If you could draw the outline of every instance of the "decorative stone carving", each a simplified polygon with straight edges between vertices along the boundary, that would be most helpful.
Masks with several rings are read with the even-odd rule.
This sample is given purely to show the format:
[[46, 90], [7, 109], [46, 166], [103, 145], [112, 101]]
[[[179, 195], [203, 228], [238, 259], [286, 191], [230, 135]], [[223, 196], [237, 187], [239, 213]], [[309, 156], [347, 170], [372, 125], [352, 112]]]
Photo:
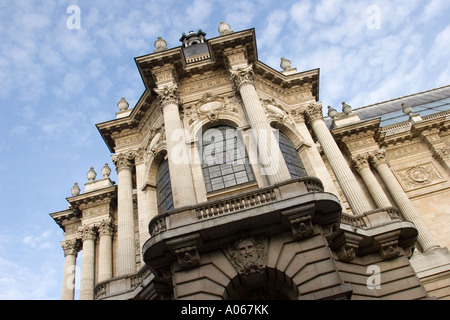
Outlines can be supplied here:
[[380, 254], [384, 260], [389, 260], [395, 258], [400, 255], [400, 250], [398, 246], [398, 240], [392, 240], [381, 244], [379, 250]]
[[184, 248], [175, 249], [174, 251], [177, 257], [179, 265], [184, 269], [186, 269], [194, 267], [199, 265], [200, 263], [200, 256], [196, 245], [190, 245], [192, 246], [182, 247]]
[[128, 110], [129, 106], [128, 102], [126, 101], [124, 97], [122, 97], [120, 101], [117, 104], [118, 109], [119, 107], [119, 111], [123, 111]]
[[100, 236], [105, 235], [113, 235], [114, 231], [114, 227], [111, 219], [104, 219], [106, 220], [102, 220], [98, 226], [98, 232]]
[[76, 256], [81, 249], [81, 245], [79, 240], [77, 239], [69, 239], [61, 242], [61, 247], [63, 248], [64, 252], [64, 256], [70, 255], [74, 255]]
[[121, 153], [117, 155], [112, 155], [112, 160], [116, 167], [117, 172], [121, 170], [122, 169], [131, 169], [133, 166], [134, 155], [130, 152], [126, 153]]
[[349, 115], [352, 113], [352, 107], [349, 105], [345, 103], [347, 102], [342, 102], [342, 106], [343, 106], [342, 110], [344, 114]]
[[380, 164], [384, 163], [388, 164], [388, 163], [385, 156], [386, 154], [386, 150], [384, 149], [379, 149], [377, 150], [369, 153], [370, 157], [370, 162], [376, 167]]
[[230, 27], [230, 25], [224, 22], [220, 22], [218, 29], [220, 35], [222, 36], [228, 34], [233, 33], [233, 32]]
[[231, 79], [238, 91], [239, 91], [241, 86], [244, 84], [249, 83], [254, 84], [255, 79], [254, 70], [253, 72], [253, 67], [250, 63], [248, 66], [234, 70], [230, 70], [231, 75]]
[[88, 180], [92, 182], [93, 181], [94, 181], [97, 175], [97, 173], [95, 172], [93, 167], [90, 167], [90, 170], [88, 171], [87, 176]]
[[102, 168], [101, 172], [104, 178], [109, 178], [111, 171], [110, 167], [109, 167], [108, 163], [105, 163], [104, 167]]
[[263, 272], [266, 266], [266, 261], [267, 251], [265, 243], [263, 238], [248, 237], [236, 241], [228, 247], [226, 253], [231, 262], [240, 275], [247, 276], [253, 273], [258, 273]]
[[445, 161], [450, 159], [450, 148], [448, 147], [442, 147], [434, 150], [434, 152], [433, 156], [438, 160], [440, 160]]
[[77, 196], [79, 195], [81, 190], [80, 189], [77, 182], [75, 182], [73, 187], [71, 188], [71, 192], [72, 196]]
[[445, 180], [442, 177], [431, 162], [394, 172], [398, 178], [405, 191], [407, 191], [434, 184]]
[[309, 122], [313, 121], [317, 119], [321, 119], [322, 117], [322, 104], [320, 103], [311, 103], [304, 112], [306, 117], [309, 121]]
[[357, 155], [352, 157], [352, 163], [355, 168], [358, 172], [365, 168], [368, 168], [369, 166], [369, 154], [367, 153], [365, 154], [359, 154]]
[[85, 240], [95, 240], [97, 237], [97, 229], [95, 225], [87, 225], [80, 227], [80, 230], [83, 242]]
[[313, 235], [314, 231], [312, 223], [312, 219], [311, 215], [307, 215], [305, 216], [299, 217], [291, 219], [289, 221], [291, 225], [291, 229], [294, 239], [299, 240], [305, 239], [310, 237]]
[[154, 52], [160, 52], [166, 50], [167, 50], [167, 43], [162, 37], [158, 37], [154, 44], [155, 49]]
[[291, 116], [295, 123], [300, 123], [305, 121], [305, 116], [303, 112], [299, 109], [297, 110], [292, 110], [290, 113]]
[[279, 122], [283, 122], [287, 120], [288, 119], [288, 115], [283, 109], [275, 100], [276, 99], [267, 99], [262, 101], [262, 105], [265, 107], [266, 113], [271, 115], [278, 119]]
[[208, 120], [213, 122], [218, 120], [222, 112], [229, 112], [236, 113], [238, 112], [237, 103], [228, 97], [221, 97], [208, 92], [204, 94], [202, 98], [198, 102], [193, 105], [185, 107], [185, 115], [188, 119], [188, 123], [191, 124], [197, 120], [205, 116], [209, 119]]
[[170, 86], [165, 86], [161, 89], [154, 89], [158, 96], [160, 100], [161, 106], [164, 108], [165, 105], [170, 104], [175, 104], [179, 105], [180, 103], [178, 90], [177, 85], [172, 85]]
[[328, 116], [333, 119], [337, 118], [338, 114], [337, 110], [333, 108], [330, 106], [328, 106]]
[[352, 260], [356, 257], [356, 250], [358, 249], [358, 245], [353, 243], [346, 243], [336, 249], [336, 253], [340, 261], [348, 262]]

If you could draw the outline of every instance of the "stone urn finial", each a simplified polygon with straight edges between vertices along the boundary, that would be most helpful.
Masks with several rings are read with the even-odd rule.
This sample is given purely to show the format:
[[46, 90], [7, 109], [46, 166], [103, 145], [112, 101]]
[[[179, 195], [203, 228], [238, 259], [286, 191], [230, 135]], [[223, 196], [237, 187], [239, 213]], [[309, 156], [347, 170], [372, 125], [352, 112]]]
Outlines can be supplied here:
[[333, 108], [330, 106], [328, 106], [328, 116], [332, 118], [333, 119], [335, 119], [338, 115], [338, 114], [337, 110]]
[[162, 37], [158, 37], [154, 44], [155, 49], [154, 52], [160, 52], [166, 50], [167, 50], [167, 43]]
[[281, 57], [281, 61], [280, 66], [284, 71], [291, 69], [291, 61], [283, 57]]
[[409, 116], [410, 115], [413, 113], [412, 107], [404, 103], [402, 103], [401, 106], [402, 106], [402, 110], [404, 114]]
[[87, 177], [89, 181], [93, 182], [95, 179], [97, 175], [97, 173], [95, 172], [93, 167], [90, 167], [90, 169], [87, 174]]
[[342, 110], [346, 115], [350, 115], [352, 112], [352, 107], [349, 105], [345, 103], [347, 102], [342, 102], [342, 106], [343, 106]]
[[123, 96], [120, 101], [119, 101], [117, 105], [120, 111], [124, 111], [128, 109], [129, 108], [129, 104], [128, 103]]
[[220, 22], [220, 24], [218, 28], [218, 30], [221, 36], [234, 32], [232, 31], [231, 30], [230, 25], [224, 22]]
[[78, 196], [80, 193], [80, 189], [77, 182], [75, 182], [73, 187], [71, 188], [71, 192], [72, 196]]
[[102, 169], [101, 172], [104, 178], [109, 178], [109, 176], [111, 172], [111, 170], [109, 166], [108, 167], [108, 163], [105, 163], [105, 165]]

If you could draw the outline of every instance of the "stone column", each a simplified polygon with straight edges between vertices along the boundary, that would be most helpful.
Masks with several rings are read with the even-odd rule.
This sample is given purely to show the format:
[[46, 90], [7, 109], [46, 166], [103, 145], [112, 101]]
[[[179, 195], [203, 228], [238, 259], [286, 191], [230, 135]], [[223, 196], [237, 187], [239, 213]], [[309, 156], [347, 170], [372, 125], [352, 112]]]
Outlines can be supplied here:
[[133, 163], [132, 162], [133, 156], [130, 154], [120, 154], [113, 158], [118, 174], [118, 200], [117, 198], [118, 206], [118, 240], [118, 276], [122, 275], [136, 273], [135, 232], [134, 220], [133, 201], [132, 176]]
[[113, 275], [112, 270], [112, 253], [113, 249], [112, 246], [113, 226], [112, 222], [109, 218], [108, 220], [103, 220], [98, 227], [99, 239], [100, 243], [99, 254], [99, 264], [98, 275], [99, 273], [98, 282], [110, 279]]
[[401, 213], [403, 214], [404, 219], [413, 223], [418, 231], [418, 242], [423, 252], [438, 246], [433, 237], [418, 214], [415, 208], [392, 172], [389, 167], [385, 158], [385, 149], [381, 149], [374, 152], [372, 152], [370, 159], [372, 163], [380, 175], [394, 200]]
[[81, 271], [80, 294], [80, 300], [94, 300], [95, 269], [95, 243], [97, 236], [97, 231], [94, 225], [88, 225], [81, 228], [83, 246], [82, 251], [82, 264]]
[[251, 64], [243, 68], [233, 69], [230, 70], [232, 79], [241, 96], [251, 129], [254, 134], [252, 138], [256, 139], [258, 155], [258, 160], [260, 164], [262, 174], [267, 176], [270, 184], [275, 184], [275, 183], [291, 179], [291, 176], [288, 169], [275, 136], [265, 114], [264, 108], [261, 103], [254, 84], [254, 75]]
[[368, 153], [364, 154], [360, 154], [353, 157], [352, 160], [354, 166], [356, 170], [360, 175], [364, 182], [375, 203], [378, 208], [382, 208], [391, 207], [392, 205], [389, 200], [381, 186], [370, 168], [369, 159], [369, 154]]
[[322, 103], [317, 103], [315, 104], [311, 104], [306, 111], [306, 115], [313, 130], [322, 147], [332, 169], [343, 192], [354, 214], [358, 215], [370, 210], [371, 209], [358, 183], [346, 161], [341, 151], [337, 145], [322, 116]]
[[75, 279], [76, 261], [77, 256], [80, 249], [80, 241], [77, 239], [69, 239], [60, 243], [64, 251], [65, 259], [63, 280], [61, 300], [74, 300]]
[[154, 89], [160, 98], [163, 112], [168, 156], [168, 160], [171, 183], [172, 193], [175, 208], [192, 205], [196, 203], [196, 197], [190, 163], [189, 149], [186, 143], [185, 131], [182, 124], [179, 111], [179, 99], [176, 85], [170, 85], [160, 89]]

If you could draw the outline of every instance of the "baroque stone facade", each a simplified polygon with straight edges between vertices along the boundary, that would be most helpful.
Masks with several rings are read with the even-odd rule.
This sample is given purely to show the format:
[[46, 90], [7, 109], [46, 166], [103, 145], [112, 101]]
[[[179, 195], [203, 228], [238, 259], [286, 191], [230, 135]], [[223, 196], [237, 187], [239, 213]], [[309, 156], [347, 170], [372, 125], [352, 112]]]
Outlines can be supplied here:
[[[221, 22], [218, 37], [208, 40], [204, 31], [183, 33], [181, 47], [168, 48], [164, 38], [157, 38], [154, 52], [135, 59], [146, 89], [138, 103], [131, 109], [123, 97], [119, 102], [115, 119], [96, 125], [109, 149], [118, 175], [117, 185], [109, 179], [109, 166], [102, 169], [103, 178], [97, 180], [92, 167], [83, 193], [76, 182], [68, 199], [69, 208], [50, 215], [64, 231], [65, 237], [61, 244], [65, 258], [62, 299], [74, 299], [74, 268], [78, 252], [82, 252], [80, 299], [407, 299], [450, 298], [450, 256], [448, 252], [450, 228], [450, 166], [449, 147], [450, 88], [446, 87], [370, 106], [353, 109], [344, 102], [341, 113], [330, 106], [326, 117], [318, 97], [319, 70], [297, 72], [286, 58], [281, 58], [280, 72], [258, 61], [254, 29], [235, 32]], [[390, 114], [404, 110], [403, 121], [389, 122]], [[442, 100], [438, 112], [426, 104]]]

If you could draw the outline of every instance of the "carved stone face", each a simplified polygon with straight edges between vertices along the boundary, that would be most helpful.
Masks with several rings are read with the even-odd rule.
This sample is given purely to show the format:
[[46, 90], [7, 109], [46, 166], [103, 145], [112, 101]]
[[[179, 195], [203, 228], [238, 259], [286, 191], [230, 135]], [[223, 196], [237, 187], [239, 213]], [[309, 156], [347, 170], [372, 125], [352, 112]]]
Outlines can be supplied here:
[[247, 267], [257, 266], [258, 264], [258, 257], [255, 245], [252, 241], [248, 239], [244, 239], [238, 244], [237, 248], [240, 255], [240, 258], [244, 267], [249, 268]]

